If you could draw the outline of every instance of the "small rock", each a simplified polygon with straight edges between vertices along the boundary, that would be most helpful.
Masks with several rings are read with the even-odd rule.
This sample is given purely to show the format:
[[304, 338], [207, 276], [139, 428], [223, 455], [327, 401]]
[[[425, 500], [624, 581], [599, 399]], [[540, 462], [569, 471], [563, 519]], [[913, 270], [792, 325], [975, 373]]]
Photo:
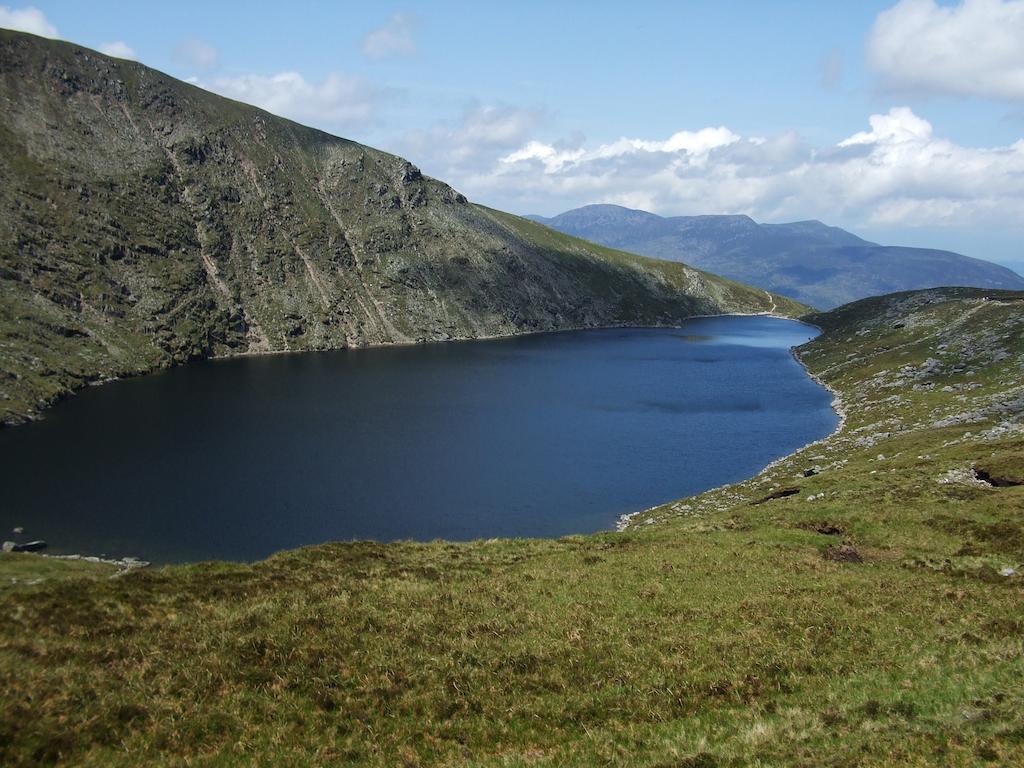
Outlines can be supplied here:
[[812, 529], [820, 534], [832, 536], [838, 536], [843, 535], [844, 531], [841, 527], [827, 522], [821, 522], [813, 525]]
[[12, 541], [4, 541], [2, 545], [2, 552], [13, 552], [15, 547], [16, 547], [16, 543]]
[[827, 560], [836, 562], [857, 563], [863, 563], [863, 558], [857, 550], [853, 546], [846, 544], [830, 547], [824, 552], [823, 557]]
[[37, 552], [47, 548], [47, 542], [40, 540], [34, 540], [36, 541], [31, 541], [24, 544], [14, 544], [14, 545], [11, 551], [18, 552]]
[[776, 491], [775, 491], [762, 498], [750, 503], [753, 505], [758, 505], [770, 501], [783, 498], [790, 496], [795, 495], [800, 493], [800, 489], [796, 487], [786, 487]]
[[999, 571], [999, 576], [1007, 577], [1012, 576], [1016, 574], [1016, 569], [1012, 567], [1006, 567]]

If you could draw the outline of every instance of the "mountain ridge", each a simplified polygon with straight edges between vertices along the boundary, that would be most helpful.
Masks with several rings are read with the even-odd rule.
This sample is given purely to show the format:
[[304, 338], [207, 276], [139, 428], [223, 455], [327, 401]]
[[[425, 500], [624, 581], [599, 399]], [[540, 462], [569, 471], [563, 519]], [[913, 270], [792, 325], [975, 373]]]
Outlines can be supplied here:
[[567, 211], [551, 218], [531, 214], [528, 218], [567, 233], [603, 244], [659, 258], [679, 259], [724, 276], [782, 294], [824, 310], [868, 296], [951, 285], [998, 289], [1024, 289], [1024, 278], [1002, 266], [949, 251], [876, 244], [840, 228], [815, 220], [773, 224], [759, 223], [742, 214], [661, 217], [652, 213], [610, 204], [595, 204]]
[[0, 423], [34, 418], [46, 404], [87, 383], [149, 371], [193, 359], [238, 354], [484, 337], [613, 325], [669, 325], [696, 314], [773, 311], [794, 316], [804, 311], [797, 303], [683, 265], [627, 254], [582, 241], [470, 202], [450, 186], [426, 176], [406, 160], [207, 92], [132, 61], [112, 58], [78, 45], [0, 29], [0, 98], [6, 104], [0, 122]]

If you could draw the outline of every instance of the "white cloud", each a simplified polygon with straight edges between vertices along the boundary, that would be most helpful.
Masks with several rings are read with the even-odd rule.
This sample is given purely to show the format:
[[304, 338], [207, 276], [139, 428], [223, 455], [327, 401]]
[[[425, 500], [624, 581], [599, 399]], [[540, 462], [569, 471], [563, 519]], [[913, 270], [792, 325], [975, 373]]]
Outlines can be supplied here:
[[207, 42], [196, 39], [182, 40], [175, 48], [173, 56], [175, 60], [179, 65], [202, 71], [206, 71], [215, 67], [219, 58], [218, 50]]
[[545, 173], [554, 174], [570, 166], [578, 167], [588, 162], [606, 161], [625, 156], [637, 156], [641, 153], [653, 153], [664, 154], [683, 153], [693, 165], [703, 164], [711, 150], [736, 143], [741, 138], [725, 127], [705, 128], [695, 132], [680, 131], [663, 141], [622, 138], [609, 144], [603, 144], [591, 150], [580, 147], [558, 149], [554, 146], [533, 140], [521, 148], [499, 159], [499, 163], [509, 165], [534, 160], [541, 162]]
[[100, 52], [114, 57], [131, 60], [137, 60], [137, 55], [133, 49], [123, 41], [112, 41], [114, 42], [103, 43], [99, 48]]
[[869, 117], [870, 131], [857, 133], [838, 143], [839, 148], [858, 145], [897, 144], [910, 144], [927, 142], [932, 136], [932, 127], [929, 122], [917, 116], [907, 107], [892, 108], [888, 114], [877, 114]]
[[967, 0], [955, 6], [938, 5], [934, 0], [902, 0], [898, 4], [878, 16], [869, 36], [867, 48], [868, 62], [880, 75], [884, 84], [891, 89], [1017, 100], [1024, 100], [1024, 0]]
[[43, 12], [32, 6], [20, 8], [12, 8], [8, 6], [0, 6], [0, 27], [29, 33], [50, 38], [57, 38], [59, 34], [57, 29], [47, 18]]
[[470, 145], [503, 146], [521, 141], [524, 136], [538, 124], [542, 117], [540, 112], [509, 107], [489, 105], [468, 108], [464, 113], [460, 126], [449, 135], [459, 144]]
[[724, 126], [679, 132], [666, 139], [623, 138], [594, 146], [582, 141], [560, 144], [525, 138], [515, 149], [479, 154], [471, 165], [450, 165], [451, 174], [438, 174], [472, 197], [516, 211], [554, 213], [588, 203], [612, 202], [665, 214], [744, 213], [769, 221], [818, 218], [851, 226], [984, 226], [986, 222], [1011, 227], [1024, 216], [1024, 139], [1009, 146], [985, 148], [966, 147], [936, 136], [931, 124], [905, 107], [869, 117], [870, 130], [855, 133], [832, 146], [814, 147], [793, 131], [773, 137], [742, 137]]
[[362, 44], [362, 50], [365, 55], [374, 59], [379, 59], [395, 56], [410, 56], [415, 54], [417, 49], [413, 36], [413, 30], [417, 21], [413, 15], [406, 13], [394, 13], [383, 26], [368, 33], [364, 38]]
[[216, 77], [207, 81], [191, 77], [190, 82], [233, 99], [258, 106], [274, 114], [321, 127], [334, 128], [371, 121], [384, 94], [364, 79], [339, 73], [331, 73], [321, 82], [310, 82], [297, 72], [283, 72], [271, 75], [248, 74], [231, 77]]
[[428, 129], [410, 131], [398, 141], [395, 150], [406, 156], [414, 157], [434, 174], [445, 179], [464, 176], [490, 164], [497, 155], [510, 151], [527, 140], [532, 132], [543, 123], [545, 116], [541, 111], [505, 106], [472, 104], [466, 108], [458, 120], [451, 123], [442, 123]]

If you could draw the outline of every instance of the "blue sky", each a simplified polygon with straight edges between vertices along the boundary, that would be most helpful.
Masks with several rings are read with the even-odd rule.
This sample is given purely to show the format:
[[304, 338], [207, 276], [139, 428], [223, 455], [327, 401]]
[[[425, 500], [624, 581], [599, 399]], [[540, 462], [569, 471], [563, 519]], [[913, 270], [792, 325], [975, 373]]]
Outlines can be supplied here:
[[385, 3], [76, 2], [36, 0], [31, 11], [17, 3], [0, 6], [0, 26], [19, 26], [126, 55], [181, 78], [356, 140], [402, 154], [478, 201], [520, 213], [553, 213], [591, 202], [615, 202], [667, 214], [743, 212], [768, 221], [819, 218], [884, 242], [944, 247], [1024, 268], [1021, 222], [1024, 206], [1024, 0], [841, 2], [475, 2]]

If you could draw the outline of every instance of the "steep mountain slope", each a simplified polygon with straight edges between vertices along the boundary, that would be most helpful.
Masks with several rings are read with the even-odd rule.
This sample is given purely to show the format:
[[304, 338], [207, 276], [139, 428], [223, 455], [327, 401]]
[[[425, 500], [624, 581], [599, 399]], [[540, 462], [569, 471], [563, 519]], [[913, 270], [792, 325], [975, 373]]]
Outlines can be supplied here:
[[864, 297], [906, 290], [955, 285], [1002, 289], [1024, 289], [1024, 278], [998, 265], [947, 251], [877, 245], [838, 228], [814, 221], [761, 225], [746, 216], [685, 216], [665, 218], [650, 213], [609, 205], [590, 205], [549, 218], [537, 216], [527, 217], [556, 229], [598, 243], [662, 259], [680, 260], [725, 276], [783, 294], [820, 308], [829, 308]]
[[1024, 294], [959, 290], [927, 291], [868, 299], [813, 318], [825, 332], [798, 352], [805, 365], [839, 395], [847, 419], [838, 433], [776, 463], [751, 480], [664, 505], [635, 517], [625, 532], [547, 540], [491, 540], [468, 543], [337, 543], [282, 553], [255, 565], [212, 563], [137, 571], [108, 579], [114, 569], [23, 554], [0, 554], [0, 761], [4, 766], [356, 765], [588, 766], [1014, 766], [1024, 764], [1024, 386]]
[[141, 372], [193, 358], [242, 353], [463, 338], [614, 324], [670, 324], [697, 313], [799, 311], [798, 304], [682, 266], [615, 252], [545, 230], [526, 220], [478, 207], [444, 184], [426, 177], [405, 160], [302, 126], [182, 83], [137, 63], [116, 59], [73, 45], [0, 29], [0, 421], [22, 420], [65, 392], [90, 381]]

